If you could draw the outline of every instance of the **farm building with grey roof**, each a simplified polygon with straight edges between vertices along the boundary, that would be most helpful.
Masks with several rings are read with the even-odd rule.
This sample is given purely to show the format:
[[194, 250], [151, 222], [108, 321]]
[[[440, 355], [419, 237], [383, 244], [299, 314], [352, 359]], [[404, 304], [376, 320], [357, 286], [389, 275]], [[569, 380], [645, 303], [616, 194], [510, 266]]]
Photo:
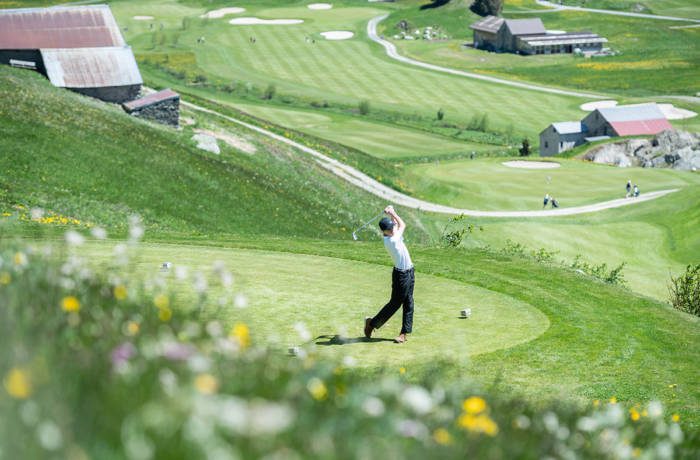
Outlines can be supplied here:
[[578, 49], [584, 52], [600, 51], [607, 39], [590, 32], [579, 32], [547, 31], [540, 18], [524, 19], [506, 19], [493, 16], [488, 16], [470, 26], [473, 31], [473, 44], [475, 48], [498, 52], [509, 52], [523, 54], [546, 54], [571, 53]]
[[36, 70], [45, 75], [55, 86], [62, 87], [109, 102], [121, 103], [136, 98], [143, 82], [131, 48], [127, 46], [109, 7], [105, 5], [89, 5], [42, 8], [6, 9], [0, 11], [0, 63]]

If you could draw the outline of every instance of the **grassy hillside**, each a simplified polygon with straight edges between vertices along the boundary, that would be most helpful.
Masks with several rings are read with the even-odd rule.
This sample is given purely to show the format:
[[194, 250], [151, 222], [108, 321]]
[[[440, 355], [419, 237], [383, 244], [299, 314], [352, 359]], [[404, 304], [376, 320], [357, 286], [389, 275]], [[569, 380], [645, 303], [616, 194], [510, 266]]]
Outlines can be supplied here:
[[214, 235], [221, 233], [348, 237], [352, 227], [373, 214], [380, 202], [337, 179], [305, 156], [251, 133], [239, 133], [258, 146], [256, 154], [249, 154], [222, 144], [223, 152], [218, 156], [196, 149], [190, 139], [191, 131], [183, 133], [128, 117], [121, 109], [54, 88], [39, 74], [2, 67], [0, 71], [0, 118], [3, 128], [3, 154], [0, 158], [0, 205], [5, 213], [15, 213], [14, 206], [38, 207], [85, 222], [115, 227], [123, 226], [127, 215], [139, 212], [153, 231]]

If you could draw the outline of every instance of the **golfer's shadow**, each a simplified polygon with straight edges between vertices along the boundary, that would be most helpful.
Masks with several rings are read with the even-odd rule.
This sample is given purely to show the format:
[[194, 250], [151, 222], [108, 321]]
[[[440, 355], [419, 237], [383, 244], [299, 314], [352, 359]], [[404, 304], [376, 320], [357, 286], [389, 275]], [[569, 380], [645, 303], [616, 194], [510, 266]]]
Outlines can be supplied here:
[[389, 342], [393, 342], [393, 339], [383, 338], [367, 338], [363, 336], [353, 338], [345, 337], [335, 334], [337, 335], [320, 335], [314, 340], [316, 345], [328, 346], [337, 345], [345, 345], [357, 343], [366, 343]]

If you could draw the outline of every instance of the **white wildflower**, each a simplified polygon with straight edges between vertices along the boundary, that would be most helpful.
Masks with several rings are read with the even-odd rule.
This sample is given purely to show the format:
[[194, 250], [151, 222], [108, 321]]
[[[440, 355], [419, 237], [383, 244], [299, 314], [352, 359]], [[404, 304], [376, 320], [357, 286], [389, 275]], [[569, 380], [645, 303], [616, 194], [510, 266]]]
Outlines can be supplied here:
[[543, 422], [546, 429], [548, 431], [551, 433], [555, 433], [558, 429], [559, 425], [558, 417], [552, 412], [546, 412], [543, 417]]
[[177, 280], [182, 281], [188, 278], [188, 268], [185, 266], [176, 265], [178, 266], [175, 266], [175, 276]]
[[416, 413], [421, 415], [429, 412], [433, 407], [433, 402], [429, 392], [421, 386], [410, 386], [401, 394], [400, 399], [403, 404], [408, 407]]
[[73, 230], [68, 230], [64, 235], [66, 243], [70, 246], [79, 246], [84, 243], [85, 239], [81, 234]]
[[354, 367], [357, 363], [357, 361], [353, 356], [347, 355], [343, 357], [342, 362], [345, 367]]
[[368, 415], [372, 417], [378, 417], [384, 414], [385, 410], [385, 406], [381, 399], [374, 397], [368, 397], [362, 404], [362, 410]]
[[407, 419], [405, 420], [401, 420], [397, 425], [397, 430], [401, 435], [405, 437], [409, 437], [417, 439], [421, 439], [426, 437], [428, 433], [428, 430], [426, 426], [420, 422], [413, 420]]
[[51, 451], [59, 449], [63, 443], [62, 435], [58, 426], [53, 421], [43, 421], [37, 428], [37, 435], [40, 445], [45, 449]]
[[197, 271], [194, 275], [193, 287], [196, 292], [201, 295], [207, 291], [208, 285], [207, 281], [203, 273]]
[[669, 438], [673, 444], [679, 444], [683, 441], [684, 437], [683, 433], [680, 427], [676, 422], [669, 427], [668, 434]]
[[291, 424], [294, 419], [294, 413], [291, 408], [285, 405], [260, 400], [252, 402], [249, 406], [249, 411], [248, 415], [249, 423], [249, 431], [251, 435], [273, 435], [281, 432], [287, 429]]
[[657, 401], [650, 401], [648, 405], [648, 411], [649, 417], [653, 419], [661, 417], [663, 414], [663, 406], [661, 402]]
[[584, 416], [578, 420], [577, 424], [577, 428], [581, 431], [588, 432], [592, 432], [598, 428], [598, 422], [592, 417]]
[[40, 208], [36, 207], [30, 210], [30, 213], [31, 219], [36, 221], [42, 219], [44, 215], [44, 210]]
[[298, 322], [294, 324], [294, 328], [297, 333], [302, 341], [305, 342], [309, 341], [312, 337], [305, 324], [301, 322]]
[[246, 308], [248, 305], [248, 300], [246, 296], [240, 293], [235, 295], [234, 300], [234, 306], [238, 308]]
[[137, 215], [133, 215], [129, 217], [129, 238], [131, 242], [136, 242], [142, 238], [144, 234], [144, 226], [143, 228], [141, 217]]
[[530, 427], [531, 423], [530, 419], [525, 415], [520, 414], [516, 417], [514, 421], [514, 425], [518, 428], [524, 430]]
[[670, 442], [666, 441], [662, 441], [657, 444], [655, 449], [656, 453], [656, 458], [662, 460], [669, 459], [673, 459], [673, 446]]
[[213, 337], [219, 337], [221, 336], [223, 332], [223, 328], [220, 322], [218, 321], [211, 321], [206, 324], [205, 329], [210, 336]]
[[99, 240], [103, 240], [107, 238], [107, 233], [105, 229], [101, 227], [93, 227], [91, 230], [91, 234], [94, 238]]

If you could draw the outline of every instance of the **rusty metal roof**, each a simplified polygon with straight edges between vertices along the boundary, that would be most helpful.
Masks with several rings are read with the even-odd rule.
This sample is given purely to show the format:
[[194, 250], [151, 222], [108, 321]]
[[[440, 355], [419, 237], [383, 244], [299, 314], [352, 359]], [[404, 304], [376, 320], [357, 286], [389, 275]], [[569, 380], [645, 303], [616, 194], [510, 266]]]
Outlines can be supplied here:
[[70, 6], [42, 8], [8, 9], [0, 9], [0, 49], [34, 49], [98, 47], [120, 47], [126, 44], [108, 5], [90, 5], [88, 6]]
[[546, 30], [540, 18], [531, 18], [529, 19], [509, 19], [505, 20], [506, 26], [514, 36], [524, 35], [545, 34]]
[[102, 47], [98, 48], [60, 49], [40, 49], [49, 80], [56, 86], [70, 88], [88, 88], [139, 85], [143, 82], [132, 51], [130, 47]]
[[494, 16], [488, 16], [475, 23], [470, 26], [471, 29], [496, 34], [504, 22], [505, 19]]
[[179, 99], [179, 94], [168, 88], [148, 95], [142, 98], [122, 104], [125, 109], [129, 112], [161, 102], [173, 99]]

